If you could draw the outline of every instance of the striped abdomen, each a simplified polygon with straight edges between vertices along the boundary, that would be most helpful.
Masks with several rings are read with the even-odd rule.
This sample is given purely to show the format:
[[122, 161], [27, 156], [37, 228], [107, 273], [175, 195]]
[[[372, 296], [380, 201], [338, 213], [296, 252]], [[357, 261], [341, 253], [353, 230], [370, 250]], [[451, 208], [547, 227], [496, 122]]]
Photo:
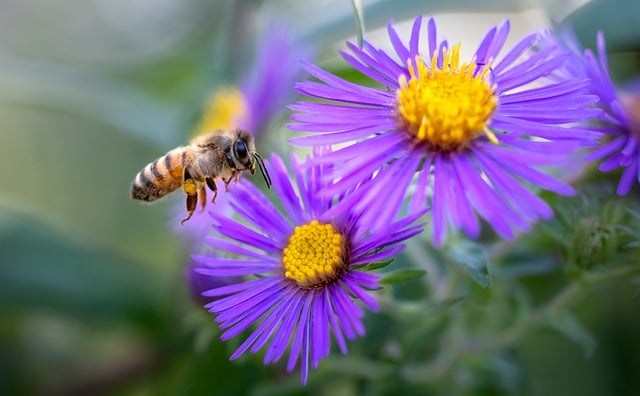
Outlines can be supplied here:
[[131, 193], [132, 198], [147, 201], [154, 201], [164, 196], [181, 187], [183, 183], [184, 171], [185, 166], [190, 162], [192, 156], [188, 147], [178, 147], [165, 155], [150, 163], [137, 174], [132, 184]]

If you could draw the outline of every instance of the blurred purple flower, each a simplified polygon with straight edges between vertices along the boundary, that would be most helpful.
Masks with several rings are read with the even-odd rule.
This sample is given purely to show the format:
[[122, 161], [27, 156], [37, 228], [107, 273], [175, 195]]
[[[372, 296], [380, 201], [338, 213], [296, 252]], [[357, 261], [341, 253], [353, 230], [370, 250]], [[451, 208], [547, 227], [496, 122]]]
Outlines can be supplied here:
[[573, 71], [579, 75], [581, 66], [586, 74], [592, 81], [591, 88], [600, 98], [600, 106], [606, 111], [601, 118], [602, 124], [597, 128], [605, 133], [606, 137], [599, 146], [586, 157], [587, 160], [603, 160], [598, 169], [605, 172], [621, 168], [623, 171], [617, 187], [617, 195], [626, 195], [635, 183], [640, 181], [640, 93], [638, 89], [625, 93], [617, 90], [612, 80], [609, 72], [605, 41], [603, 33], [599, 32], [597, 36], [597, 56], [589, 49], [585, 50], [583, 57], [576, 57]]
[[[309, 60], [312, 56], [312, 51], [309, 46], [293, 41], [290, 32], [282, 25], [273, 25], [264, 32], [257, 46], [257, 52], [250, 69], [246, 70], [244, 77], [238, 88], [226, 86], [214, 92], [199, 124], [194, 134], [202, 133], [221, 128], [241, 128], [249, 131], [257, 137], [266, 132], [270, 123], [282, 115], [287, 105], [295, 97], [294, 84], [302, 74], [301, 60]], [[224, 187], [221, 183], [217, 183], [219, 193], [214, 204], [207, 202], [204, 209], [196, 211], [190, 221], [181, 225], [179, 220], [184, 218], [185, 210], [183, 201], [178, 205], [176, 212], [175, 231], [189, 243], [199, 243], [211, 228], [211, 220], [207, 213], [209, 211], [229, 211]]]
[[[223, 332], [220, 339], [228, 340], [248, 330], [250, 334], [230, 358], [235, 359], [248, 351], [254, 353], [265, 347], [264, 364], [276, 363], [290, 347], [287, 371], [293, 370], [300, 359], [302, 384], [306, 383], [310, 366], [313, 370], [330, 353], [331, 333], [343, 355], [347, 353], [346, 339], [351, 340], [365, 333], [362, 320], [364, 313], [357, 300], [370, 310], [378, 310], [376, 300], [369, 291], [379, 288], [379, 276], [365, 272], [367, 264], [392, 258], [404, 248], [401, 242], [421, 232], [424, 226], [413, 224], [423, 213], [418, 213], [398, 220], [393, 219], [385, 226], [372, 231], [372, 223], [381, 212], [396, 214], [399, 206], [378, 200], [377, 204], [355, 206], [346, 204], [337, 197], [327, 197], [319, 192], [330, 186], [334, 169], [329, 165], [303, 166], [292, 158], [293, 173], [289, 173], [279, 156], [273, 155], [267, 164], [273, 180], [273, 190], [279, 202], [273, 202], [247, 180], [243, 180], [229, 193], [230, 205], [239, 218], [217, 211], [211, 213], [217, 233], [207, 238], [209, 246], [235, 256], [223, 258], [217, 255], [194, 255], [194, 260], [201, 265], [194, 272], [217, 281], [222, 278], [235, 280], [227, 286], [213, 287], [201, 294], [212, 301], [204, 306], [214, 315]], [[348, 195], [355, 201], [364, 196], [365, 187], [349, 190]], [[191, 281], [201, 284], [197, 277]]]
[[[460, 61], [460, 47], [438, 39], [434, 18], [428, 19], [426, 41], [421, 43], [422, 18], [418, 17], [414, 22], [409, 43], [405, 45], [391, 23], [387, 26], [389, 37], [397, 58], [365, 41], [362, 48], [348, 42], [349, 51], [341, 54], [352, 67], [381, 84], [383, 89], [350, 83], [307, 62], [306, 70], [321, 82], [309, 81], [296, 85], [299, 92], [325, 102], [299, 102], [290, 107], [299, 113], [293, 115], [290, 129], [313, 133], [308, 136], [293, 138], [292, 143], [303, 145], [356, 143], [314, 160], [318, 163], [335, 163], [341, 180], [324, 193], [338, 193], [380, 171], [416, 175], [416, 180], [410, 186], [410, 208], [416, 209], [430, 204], [432, 208], [433, 244], [440, 245], [444, 240], [449, 226], [463, 230], [473, 238], [479, 235], [481, 226], [475, 214], [485, 219], [504, 238], [513, 238], [517, 229], [529, 231], [534, 221], [552, 217], [552, 208], [529, 189], [543, 189], [566, 195], [575, 193], [571, 187], [543, 172], [539, 168], [563, 163], [569, 154], [584, 145], [591, 145], [600, 133], [574, 125], [598, 115], [600, 111], [592, 106], [597, 100], [597, 96], [588, 94], [588, 78], [572, 77], [556, 82], [548, 80], [552, 73], [566, 62], [570, 55], [545, 38], [549, 33], [531, 34], [520, 40], [506, 55], [498, 58], [509, 33], [509, 22], [489, 29], [468, 64]], [[390, 190], [405, 188], [392, 183], [378, 191], [382, 198]]]

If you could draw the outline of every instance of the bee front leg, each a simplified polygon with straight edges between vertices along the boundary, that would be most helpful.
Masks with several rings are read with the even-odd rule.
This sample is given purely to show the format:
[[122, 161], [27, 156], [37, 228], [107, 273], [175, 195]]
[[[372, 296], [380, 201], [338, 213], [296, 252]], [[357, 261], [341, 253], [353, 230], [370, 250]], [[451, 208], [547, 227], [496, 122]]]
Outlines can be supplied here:
[[188, 170], [185, 168], [183, 186], [183, 191], [187, 194], [186, 201], [186, 208], [188, 212], [188, 216], [181, 221], [181, 224], [183, 224], [190, 219], [195, 211], [197, 205], [198, 197], [198, 187], [196, 183], [192, 178]]
[[239, 173], [235, 171], [233, 171], [231, 175], [228, 179], [223, 178], [223, 179], [225, 186], [225, 191], [228, 192], [229, 190], [229, 184], [235, 179], [236, 183], [239, 175]]
[[217, 196], [217, 186], [213, 178], [209, 177], [208, 176], [205, 180], [207, 185], [209, 188], [213, 193], [213, 197], [211, 202], [214, 204]]

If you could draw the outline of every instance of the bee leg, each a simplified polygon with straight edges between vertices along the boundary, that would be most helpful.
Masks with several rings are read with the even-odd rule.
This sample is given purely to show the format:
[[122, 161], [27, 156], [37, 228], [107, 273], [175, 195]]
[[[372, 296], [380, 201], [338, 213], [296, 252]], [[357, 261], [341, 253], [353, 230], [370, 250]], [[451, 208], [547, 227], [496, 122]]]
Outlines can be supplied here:
[[215, 182], [213, 178], [209, 177], [208, 176], [205, 180], [207, 185], [209, 188], [213, 193], [212, 203], [215, 204], [215, 202], [217, 195], [217, 187]]
[[229, 184], [235, 179], [236, 183], [237, 181], [239, 176], [239, 172], [233, 171], [232, 175], [227, 179], [223, 179], [225, 185], [225, 189], [227, 193], [229, 190]]
[[188, 212], [188, 216], [181, 221], [181, 224], [183, 224], [190, 219], [195, 211], [197, 204], [198, 196], [197, 192], [198, 188], [196, 183], [191, 176], [187, 168], [184, 172], [183, 183], [183, 191], [187, 194], [186, 203], [186, 208]]
[[187, 217], [182, 220], [181, 219], [181, 224], [183, 224], [190, 219], [193, 215], [195, 211], [197, 204], [198, 197], [196, 193], [192, 195], [187, 195], [186, 202], [186, 206], [188, 213]]
[[204, 210], [206, 206], [206, 190], [204, 186], [202, 186], [199, 191], [200, 195], [201, 210], [204, 211]]

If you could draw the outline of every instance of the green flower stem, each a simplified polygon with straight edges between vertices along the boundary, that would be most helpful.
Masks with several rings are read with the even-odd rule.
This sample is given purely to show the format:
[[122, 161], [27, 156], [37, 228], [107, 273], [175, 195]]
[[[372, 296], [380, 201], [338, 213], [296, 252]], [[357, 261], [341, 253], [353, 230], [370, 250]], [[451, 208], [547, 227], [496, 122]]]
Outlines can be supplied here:
[[521, 320], [498, 335], [481, 341], [475, 340], [469, 341], [464, 335], [461, 321], [455, 321], [452, 325], [448, 337], [435, 360], [431, 363], [423, 366], [413, 366], [406, 369], [404, 373], [407, 379], [422, 382], [436, 379], [448, 374], [457, 362], [462, 359], [499, 350], [508, 347], [525, 336], [532, 331], [545, 325], [551, 320], [596, 289], [614, 282], [640, 275], [640, 263], [606, 271], [587, 273], [577, 280], [569, 284], [549, 301], [529, 314], [522, 316]]
[[356, 34], [358, 46], [362, 48], [363, 43], [363, 39], [365, 27], [364, 23], [364, 19], [363, 0], [351, 0], [357, 30]]
[[608, 271], [587, 273], [581, 278], [571, 283], [554, 297], [546, 304], [527, 315], [520, 321], [497, 337], [489, 339], [481, 343], [471, 343], [461, 346], [465, 354], [477, 354], [507, 347], [524, 336], [531, 331], [546, 324], [548, 320], [552, 319], [594, 290], [612, 282], [635, 276], [640, 275], [640, 265], [636, 264]]

